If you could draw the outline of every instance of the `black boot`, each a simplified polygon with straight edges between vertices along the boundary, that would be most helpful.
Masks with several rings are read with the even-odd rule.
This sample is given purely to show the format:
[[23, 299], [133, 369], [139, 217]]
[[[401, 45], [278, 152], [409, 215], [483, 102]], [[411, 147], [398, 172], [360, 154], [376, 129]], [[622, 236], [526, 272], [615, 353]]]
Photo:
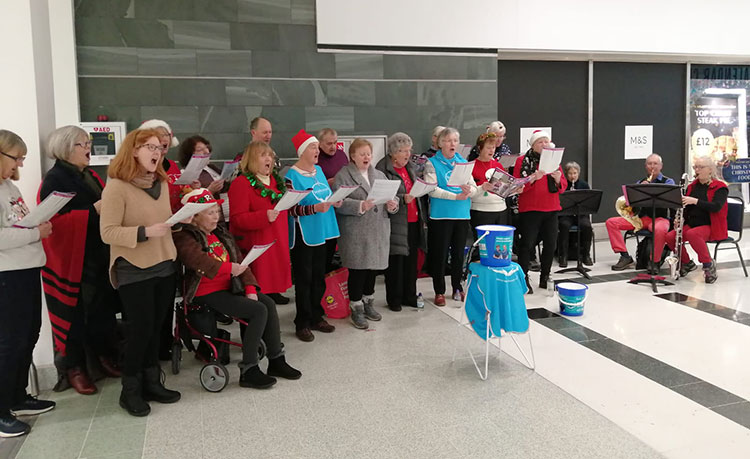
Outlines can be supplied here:
[[530, 283], [528, 275], [526, 275], [525, 279], [527, 287], [527, 294], [534, 294], [533, 289]]
[[161, 369], [157, 366], [143, 369], [143, 399], [149, 401], [155, 401], [161, 403], [174, 403], [180, 400], [181, 396], [180, 392], [167, 389], [164, 387], [161, 381]]
[[549, 274], [543, 274], [543, 272], [540, 276], [539, 284], [539, 288], [543, 290], [547, 290], [547, 285], [549, 278]]
[[254, 365], [243, 372], [240, 377], [240, 386], [249, 388], [264, 389], [269, 388], [274, 385], [277, 381], [274, 377], [268, 376], [261, 371], [258, 365]]
[[142, 385], [141, 376], [129, 376], [123, 375], [121, 379], [122, 389], [119, 401], [120, 406], [126, 410], [130, 415], [142, 417], [148, 415], [150, 412], [150, 406], [144, 399], [142, 396]]
[[279, 377], [290, 380], [296, 380], [303, 376], [301, 372], [287, 364], [285, 360], [285, 356], [283, 355], [273, 359], [269, 359], [269, 363], [267, 373], [270, 376]]

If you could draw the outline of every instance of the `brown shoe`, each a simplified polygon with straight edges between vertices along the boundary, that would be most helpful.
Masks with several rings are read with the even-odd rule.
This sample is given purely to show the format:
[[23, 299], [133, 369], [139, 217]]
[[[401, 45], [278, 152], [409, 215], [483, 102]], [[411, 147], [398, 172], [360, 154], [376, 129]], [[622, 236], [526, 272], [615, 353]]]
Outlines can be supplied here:
[[445, 303], [445, 298], [444, 294], [437, 294], [435, 295], [434, 304], [437, 306], [445, 306], [446, 302]]
[[296, 336], [302, 341], [306, 342], [310, 342], [314, 340], [315, 338], [310, 329], [311, 328], [303, 328], [296, 331]]
[[325, 333], [331, 333], [335, 330], [335, 326], [331, 325], [331, 324], [324, 320], [322, 320], [316, 324], [312, 325], [311, 328], [313, 330]]
[[99, 356], [98, 359], [103, 371], [106, 376], [114, 378], [118, 378], [122, 376], [121, 370], [117, 364], [114, 360], [108, 357], [103, 356]]
[[88, 375], [79, 367], [75, 367], [67, 370], [67, 378], [71, 386], [79, 393], [83, 395], [91, 395], [97, 393], [97, 388], [90, 379]]

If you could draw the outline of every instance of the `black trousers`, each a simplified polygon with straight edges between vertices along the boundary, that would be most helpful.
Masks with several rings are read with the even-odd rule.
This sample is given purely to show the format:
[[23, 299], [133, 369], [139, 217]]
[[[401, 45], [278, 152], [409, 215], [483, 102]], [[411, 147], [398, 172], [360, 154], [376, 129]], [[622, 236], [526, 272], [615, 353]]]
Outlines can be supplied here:
[[388, 306], [398, 306], [403, 305], [416, 307], [417, 296], [416, 285], [417, 280], [418, 250], [420, 239], [419, 222], [408, 223], [408, 237], [407, 235], [409, 255], [393, 255], [389, 256], [389, 265], [385, 272], [386, 299]]
[[538, 237], [540, 236], [543, 243], [543, 248], [540, 262], [541, 266], [541, 274], [548, 276], [550, 272], [557, 241], [558, 227], [558, 211], [546, 212], [530, 211], [521, 213], [520, 224], [521, 247], [519, 254], [519, 263], [526, 274], [528, 271], [531, 252], [535, 246]]
[[5, 271], [0, 272], [0, 414], [7, 414], [8, 410], [25, 399], [33, 350], [38, 340], [41, 323], [41, 281], [39, 268], [21, 270]]
[[173, 310], [176, 284], [176, 274], [165, 277], [156, 277], [143, 281], [118, 287], [125, 317], [125, 343], [123, 369], [123, 375], [130, 376], [135, 376], [143, 369], [158, 365], [159, 334], [168, 311]]
[[373, 295], [376, 275], [376, 271], [367, 269], [366, 270], [348, 269], [348, 291], [350, 302], [357, 302], [362, 300], [363, 295]]
[[[578, 218], [574, 216], [560, 216], [558, 219], [558, 227], [559, 231], [558, 240], [558, 253], [560, 260], [564, 260], [568, 258], [568, 250], [570, 238], [570, 228], [573, 226], [578, 226]], [[590, 250], [593, 237], [593, 231], [589, 214], [580, 216], [580, 224], [579, 231], [581, 232], [580, 236], [581, 246], [578, 251], [584, 256], [590, 256]], [[577, 260], [579, 254], [576, 253], [573, 259]]]
[[248, 326], [241, 326], [243, 359], [239, 366], [242, 370], [258, 365], [258, 356], [257, 351], [262, 337], [266, 345], [267, 353], [269, 359], [277, 358], [283, 354], [283, 344], [281, 343], [279, 319], [275, 304], [269, 297], [261, 293], [258, 294], [258, 300], [253, 300], [243, 295], [235, 295], [228, 291], [221, 291], [195, 298], [193, 303], [206, 306], [226, 315], [243, 319], [248, 322]]
[[291, 251], [290, 255], [292, 266], [292, 272], [295, 282], [295, 291], [296, 315], [294, 322], [297, 330], [310, 327], [323, 319], [324, 311], [321, 305], [321, 301], [325, 293], [326, 255], [326, 245], [310, 246], [304, 244], [298, 225], [295, 225], [295, 244]]
[[333, 259], [336, 252], [337, 243], [339, 238], [332, 239], [326, 240], [325, 246], [326, 250], [326, 262], [325, 269], [326, 273], [333, 271], [336, 267], [333, 263]]
[[446, 256], [450, 250], [451, 284], [453, 290], [462, 290], [461, 279], [467, 235], [470, 223], [466, 220], [434, 220], [430, 219], [428, 225], [428, 255], [430, 259], [429, 266], [433, 281], [434, 294], [444, 294], [446, 289], [445, 281], [446, 261]]

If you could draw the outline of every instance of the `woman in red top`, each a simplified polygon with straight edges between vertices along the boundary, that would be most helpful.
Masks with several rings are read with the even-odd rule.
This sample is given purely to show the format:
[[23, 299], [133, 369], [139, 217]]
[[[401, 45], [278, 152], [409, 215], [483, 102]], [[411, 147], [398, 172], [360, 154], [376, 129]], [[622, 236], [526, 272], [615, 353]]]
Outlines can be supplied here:
[[[710, 254], [706, 242], [726, 239], [728, 235], [727, 222], [728, 204], [727, 206], [728, 189], [727, 184], [718, 179], [718, 174], [715, 163], [708, 157], [699, 157], [694, 160], [693, 168], [695, 175], [695, 180], [688, 186], [686, 194], [682, 199], [684, 214], [683, 238], [697, 254], [703, 267], [705, 283], [713, 283], [717, 280], [716, 265]], [[684, 277], [690, 272], [695, 270], [698, 266], [691, 260], [683, 244], [681, 255], [681, 262], [680, 277]], [[666, 235], [666, 242], [670, 249], [674, 251], [676, 242], [676, 233], [674, 229]]]
[[[274, 376], [290, 379], [300, 379], [301, 373], [286, 363], [283, 345], [281, 341], [278, 314], [272, 300], [256, 290], [257, 283], [251, 271], [241, 264], [241, 255], [232, 236], [218, 224], [221, 200], [215, 200], [209, 190], [202, 188], [191, 192], [183, 198], [183, 203], [213, 203], [217, 204], [196, 214], [189, 224], [180, 224], [173, 237], [179, 260], [185, 267], [184, 283], [185, 287], [183, 294], [186, 302], [207, 307], [223, 314], [244, 319], [248, 325], [241, 327], [243, 356], [239, 366], [241, 371], [240, 386], [261, 389], [270, 387], [276, 383]], [[268, 349], [268, 368], [265, 374], [259, 367], [257, 350], [262, 337]], [[239, 279], [243, 288], [237, 293], [232, 287], [232, 276]]]
[[254, 245], [274, 244], [251, 264], [251, 269], [257, 279], [261, 290], [278, 304], [286, 304], [290, 300], [280, 294], [291, 287], [290, 253], [288, 247], [289, 236], [287, 211], [277, 211], [273, 208], [286, 190], [285, 182], [274, 169], [275, 155], [269, 144], [256, 140], [248, 145], [238, 166], [239, 172], [237, 178], [233, 180], [228, 193], [230, 209], [230, 231], [236, 238], [243, 255], [250, 251]]
[[413, 142], [406, 133], [398, 132], [388, 138], [387, 145], [388, 154], [377, 164], [376, 169], [382, 171], [389, 180], [398, 180], [402, 181], [396, 196], [399, 203], [399, 211], [389, 215], [391, 224], [390, 246], [388, 266], [385, 272], [386, 294], [387, 304], [392, 311], [402, 311], [402, 306], [417, 307], [417, 292], [416, 288], [418, 259], [418, 249], [426, 247], [425, 229], [426, 225], [421, 200], [409, 195], [417, 176], [414, 166], [410, 160]]
[[559, 195], [567, 188], [567, 181], [563, 175], [560, 167], [552, 173], [546, 174], [538, 168], [543, 148], [549, 148], [551, 139], [548, 133], [542, 130], [535, 130], [529, 140], [531, 147], [524, 155], [518, 158], [514, 167], [514, 177], [531, 177], [530, 181], [519, 196], [518, 202], [520, 217], [520, 227], [521, 245], [519, 249], [519, 263], [526, 274], [526, 281], [529, 288], [529, 293], [533, 293], [528, 278], [528, 272], [531, 251], [541, 233], [543, 244], [539, 288], [546, 289], [556, 246], [558, 229], [558, 213], [561, 209]]
[[474, 164], [472, 175], [478, 187], [476, 192], [471, 198], [471, 224], [476, 238], [476, 227], [480, 225], [508, 225], [508, 214], [505, 199], [491, 192], [493, 185], [489, 183], [486, 177], [487, 171], [498, 168], [505, 171], [503, 167], [493, 156], [500, 141], [498, 135], [494, 133], [480, 134], [475, 144], [479, 152]]

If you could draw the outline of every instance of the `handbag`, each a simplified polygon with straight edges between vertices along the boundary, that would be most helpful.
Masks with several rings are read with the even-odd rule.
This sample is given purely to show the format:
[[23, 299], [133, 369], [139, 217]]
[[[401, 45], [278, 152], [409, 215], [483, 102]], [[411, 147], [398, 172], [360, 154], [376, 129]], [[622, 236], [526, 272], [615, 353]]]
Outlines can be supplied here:
[[236, 276], [231, 276], [231, 285], [230, 290], [231, 294], [245, 296], [245, 291], [244, 284], [240, 278]]
[[325, 312], [327, 317], [334, 319], [342, 319], [348, 317], [350, 312], [349, 306], [348, 287], [348, 268], [341, 268], [328, 273], [325, 277], [326, 291], [321, 301], [321, 305]]

